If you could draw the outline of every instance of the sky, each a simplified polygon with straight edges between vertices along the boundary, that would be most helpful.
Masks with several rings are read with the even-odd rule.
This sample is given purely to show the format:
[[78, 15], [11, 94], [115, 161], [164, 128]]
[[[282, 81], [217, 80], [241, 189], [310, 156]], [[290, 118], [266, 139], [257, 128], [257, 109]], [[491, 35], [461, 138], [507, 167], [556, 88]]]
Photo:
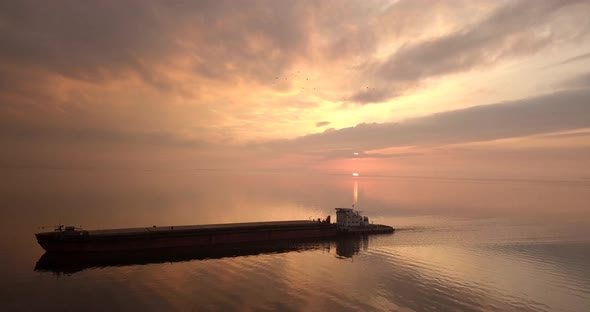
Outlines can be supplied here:
[[590, 1], [459, 1], [345, 1], [54, 1], [46, 2], [22, 0], [0, 2], [0, 167], [4, 169], [191, 170], [240, 170], [318, 172], [334, 174], [443, 176], [462, 177], [521, 177], [590, 179]]

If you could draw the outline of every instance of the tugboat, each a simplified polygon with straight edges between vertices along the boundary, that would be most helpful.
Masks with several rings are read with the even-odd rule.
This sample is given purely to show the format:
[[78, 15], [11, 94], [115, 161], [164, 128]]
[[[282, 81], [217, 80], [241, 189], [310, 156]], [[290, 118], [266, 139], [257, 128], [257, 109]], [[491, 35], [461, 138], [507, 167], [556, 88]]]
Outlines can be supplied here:
[[394, 232], [394, 228], [385, 225], [373, 224], [369, 224], [369, 217], [361, 215], [362, 211], [355, 210], [352, 208], [335, 208], [336, 212], [336, 224], [337, 228], [340, 233], [370, 234], [383, 233], [390, 233]]

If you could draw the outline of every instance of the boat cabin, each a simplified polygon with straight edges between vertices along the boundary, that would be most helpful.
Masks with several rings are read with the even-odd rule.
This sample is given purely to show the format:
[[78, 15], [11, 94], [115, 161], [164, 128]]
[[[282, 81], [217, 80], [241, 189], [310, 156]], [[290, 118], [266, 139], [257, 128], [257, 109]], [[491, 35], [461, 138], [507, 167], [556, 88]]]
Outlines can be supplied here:
[[351, 208], [336, 208], [336, 223], [338, 228], [345, 228], [362, 227], [369, 226], [369, 221], [368, 217], [361, 215], [361, 211], [358, 211]]

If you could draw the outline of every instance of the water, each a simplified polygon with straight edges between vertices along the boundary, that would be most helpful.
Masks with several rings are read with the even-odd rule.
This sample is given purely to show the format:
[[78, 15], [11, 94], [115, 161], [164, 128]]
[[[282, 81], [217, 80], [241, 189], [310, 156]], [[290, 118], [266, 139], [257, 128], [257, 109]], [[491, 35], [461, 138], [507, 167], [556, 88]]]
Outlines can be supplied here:
[[[4, 171], [0, 182], [1, 230], [0, 303], [3, 311], [60, 310], [270, 310], [299, 311], [306, 310], [468, 311], [472, 310], [531, 311], [588, 311], [590, 301], [590, 181], [471, 179], [455, 179], [411, 177], [358, 177], [328, 175], [201, 172], [72, 171], [19, 169]], [[67, 264], [43, 266], [43, 252], [32, 237], [38, 226], [60, 222], [92, 228], [102, 228], [300, 219], [334, 216], [333, 207], [349, 207], [357, 198], [358, 205], [374, 222], [391, 225], [399, 229], [395, 234], [296, 244], [247, 247], [214, 253], [148, 254], [133, 258], [74, 259]]]

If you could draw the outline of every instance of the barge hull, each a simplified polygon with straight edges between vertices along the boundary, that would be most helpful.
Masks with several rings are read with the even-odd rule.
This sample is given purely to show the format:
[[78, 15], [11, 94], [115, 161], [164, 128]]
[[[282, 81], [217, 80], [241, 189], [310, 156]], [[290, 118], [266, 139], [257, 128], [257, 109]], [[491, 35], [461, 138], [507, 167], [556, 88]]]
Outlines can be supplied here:
[[279, 224], [275, 222], [263, 223], [241, 224], [233, 226], [198, 226], [176, 227], [165, 227], [138, 229], [128, 229], [80, 232], [76, 231], [72, 236], [63, 232], [36, 233], [38, 243], [48, 252], [102, 252], [194, 247], [208, 248], [217, 246], [232, 245], [244, 243], [252, 243], [293, 240], [300, 240], [335, 237], [338, 233], [337, 228], [332, 225], [315, 222], [295, 221], [295, 222]]

